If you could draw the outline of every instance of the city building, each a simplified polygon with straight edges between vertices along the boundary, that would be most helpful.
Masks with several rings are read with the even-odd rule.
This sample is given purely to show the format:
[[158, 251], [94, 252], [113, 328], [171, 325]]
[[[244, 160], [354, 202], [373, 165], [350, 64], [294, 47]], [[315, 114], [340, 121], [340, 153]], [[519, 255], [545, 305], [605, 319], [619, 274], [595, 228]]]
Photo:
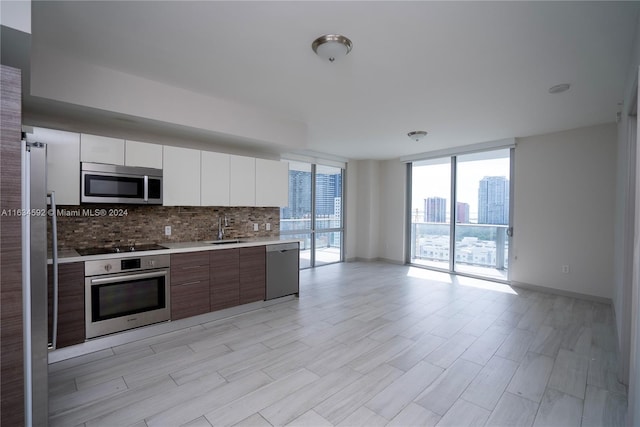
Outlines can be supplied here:
[[469, 223], [469, 217], [470, 207], [468, 203], [461, 202], [457, 202], [456, 209], [456, 222], [464, 224]]
[[446, 222], [446, 215], [447, 199], [439, 197], [430, 197], [424, 200], [424, 222], [433, 222], [442, 223]]
[[282, 212], [281, 214], [283, 218], [308, 218], [311, 214], [311, 204], [310, 200], [311, 188], [311, 172], [296, 170], [289, 170], [289, 186], [288, 190], [289, 194], [289, 205], [282, 208]]
[[486, 176], [479, 182], [478, 197], [478, 224], [509, 224], [509, 180], [502, 176]]
[[333, 216], [335, 213], [335, 198], [342, 196], [342, 178], [340, 174], [330, 174], [316, 173], [316, 216]]

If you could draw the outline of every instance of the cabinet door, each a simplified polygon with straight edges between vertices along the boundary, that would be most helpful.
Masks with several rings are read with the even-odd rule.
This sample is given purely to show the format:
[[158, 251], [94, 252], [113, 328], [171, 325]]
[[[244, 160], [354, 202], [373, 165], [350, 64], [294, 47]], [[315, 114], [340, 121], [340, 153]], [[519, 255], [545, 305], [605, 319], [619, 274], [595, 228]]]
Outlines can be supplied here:
[[170, 277], [171, 281], [171, 286], [198, 281], [209, 281], [209, 251], [201, 251], [199, 252], [193, 252], [178, 254], [172, 254], [170, 257], [171, 273]]
[[214, 250], [210, 251], [210, 308], [213, 311], [236, 306], [240, 304], [240, 299], [239, 295], [240, 289], [239, 275], [240, 270], [239, 257], [239, 249], [227, 249], [223, 250]]
[[230, 198], [229, 178], [230, 162], [229, 155], [225, 154], [203, 151], [201, 153], [201, 206], [229, 206]]
[[240, 248], [240, 304], [244, 304], [256, 301], [261, 301], [265, 299], [266, 273], [266, 255], [265, 246]]
[[288, 163], [285, 162], [261, 159], [256, 159], [256, 175], [255, 179], [256, 195], [256, 206], [260, 206], [283, 207], [288, 205]]
[[43, 128], [34, 128], [33, 133], [27, 134], [27, 142], [41, 142], [47, 144], [47, 192], [55, 191], [56, 201], [58, 205], [80, 205], [80, 134], [69, 132]]
[[209, 281], [195, 281], [171, 286], [171, 319], [174, 320], [191, 317], [209, 312], [210, 308], [209, 303]]
[[145, 167], [149, 168], [162, 169], [163, 165], [163, 147], [162, 145], [126, 140], [125, 143], [125, 165], [128, 166]]
[[[60, 348], [81, 343], [85, 341], [86, 332], [85, 327], [85, 308], [84, 285], [84, 262], [76, 262], [70, 263], [59, 264], [58, 307], [58, 324], [57, 347]], [[53, 275], [52, 266], [48, 265], [48, 284], [49, 310], [48, 333], [50, 342], [52, 329]]]
[[109, 137], [85, 134], [81, 134], [81, 144], [80, 157], [82, 162], [88, 162], [109, 164], [118, 165], [124, 165], [124, 140]]
[[171, 281], [170, 285], [171, 305], [171, 319], [176, 320], [210, 312], [209, 295], [210, 297], [209, 272], [209, 255], [207, 251], [199, 252], [179, 254], [171, 254]]
[[169, 146], [163, 146], [163, 204], [166, 206], [200, 206], [200, 151], [196, 150]]
[[255, 158], [230, 155], [230, 206], [255, 206]]

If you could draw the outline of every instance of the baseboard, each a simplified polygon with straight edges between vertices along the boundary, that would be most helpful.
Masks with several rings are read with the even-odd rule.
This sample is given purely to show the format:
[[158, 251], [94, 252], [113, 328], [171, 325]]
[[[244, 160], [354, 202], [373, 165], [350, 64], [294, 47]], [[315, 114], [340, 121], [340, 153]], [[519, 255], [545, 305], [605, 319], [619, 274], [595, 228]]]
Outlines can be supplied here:
[[526, 290], [530, 290], [552, 294], [580, 299], [589, 301], [602, 303], [606, 304], [613, 305], [611, 298], [602, 297], [585, 294], [548, 287], [538, 285], [534, 285], [526, 283], [521, 282], [511, 281], [510, 284], [512, 287], [521, 288]]
[[380, 258], [375, 259], [378, 261], [387, 263], [392, 264], [399, 265], [403, 265], [407, 264], [403, 261], [401, 261], [385, 258], [380, 257]]
[[347, 257], [346, 262], [381, 262], [399, 265], [405, 265], [405, 262], [403, 262], [386, 258], [379, 257], [373, 258], [367, 258], [355, 257], [353, 258], [348, 258]]

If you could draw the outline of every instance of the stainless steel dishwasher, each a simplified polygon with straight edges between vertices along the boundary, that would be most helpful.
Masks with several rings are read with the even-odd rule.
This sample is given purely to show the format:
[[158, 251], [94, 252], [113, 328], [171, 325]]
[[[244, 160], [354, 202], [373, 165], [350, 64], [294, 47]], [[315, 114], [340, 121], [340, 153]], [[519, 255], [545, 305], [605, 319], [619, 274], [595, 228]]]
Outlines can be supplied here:
[[293, 294], [298, 295], [299, 291], [299, 242], [290, 243], [276, 244], [266, 246], [266, 300], [277, 298]]

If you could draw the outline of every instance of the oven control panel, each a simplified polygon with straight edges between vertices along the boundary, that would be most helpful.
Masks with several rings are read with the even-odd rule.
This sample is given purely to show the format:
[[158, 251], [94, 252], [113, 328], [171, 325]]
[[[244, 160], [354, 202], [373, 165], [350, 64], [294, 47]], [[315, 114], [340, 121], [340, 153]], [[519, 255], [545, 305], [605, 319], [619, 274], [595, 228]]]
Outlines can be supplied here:
[[162, 268], [166, 268], [170, 266], [170, 255], [166, 254], [164, 255], [151, 255], [134, 257], [128, 256], [117, 257], [99, 260], [85, 261], [85, 277], [96, 276], [108, 274], [115, 274], [124, 272], [141, 271]]

